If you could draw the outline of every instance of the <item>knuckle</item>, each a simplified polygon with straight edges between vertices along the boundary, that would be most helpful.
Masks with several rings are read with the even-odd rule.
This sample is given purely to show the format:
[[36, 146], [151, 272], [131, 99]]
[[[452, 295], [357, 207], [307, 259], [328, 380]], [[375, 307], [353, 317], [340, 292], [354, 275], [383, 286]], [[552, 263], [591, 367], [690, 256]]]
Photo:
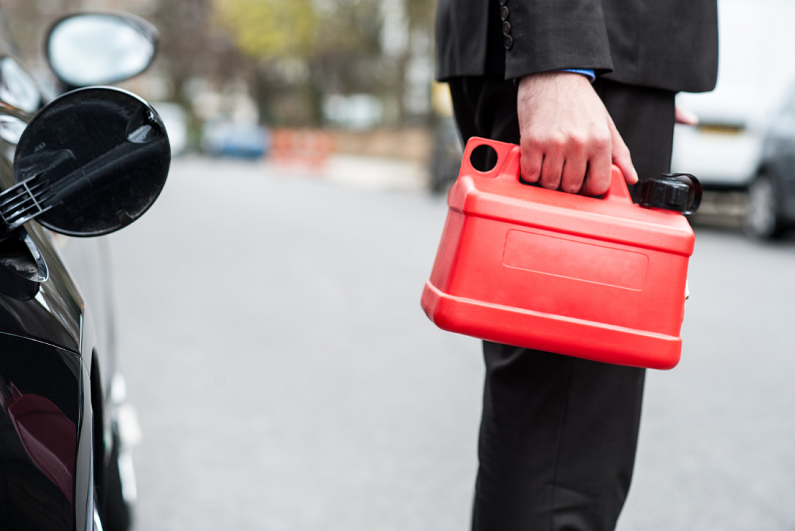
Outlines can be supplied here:
[[554, 134], [549, 137], [547, 141], [548, 145], [557, 149], [561, 149], [566, 146], [567, 140], [565, 136], [561, 134]]
[[607, 150], [610, 146], [610, 140], [609, 136], [601, 135], [595, 135], [591, 141], [591, 145], [597, 150], [600, 151]]
[[557, 135], [551, 134], [545, 134], [536, 136], [536, 145], [546, 151], [557, 148], [558, 146], [558, 140]]
[[523, 148], [532, 149], [541, 144], [543, 144], [543, 136], [539, 134], [537, 130], [530, 130], [521, 136], [521, 144]]
[[569, 139], [569, 143], [574, 150], [581, 151], [588, 145], [588, 141], [586, 136], [579, 134], [572, 134]]

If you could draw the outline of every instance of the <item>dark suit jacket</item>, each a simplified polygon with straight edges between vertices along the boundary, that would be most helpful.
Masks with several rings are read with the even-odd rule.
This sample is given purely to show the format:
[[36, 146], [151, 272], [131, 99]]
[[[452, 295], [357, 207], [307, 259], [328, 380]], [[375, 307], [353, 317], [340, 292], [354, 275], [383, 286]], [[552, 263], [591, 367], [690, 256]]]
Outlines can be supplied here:
[[509, 79], [540, 72], [570, 68], [590, 68], [610, 79], [623, 83], [679, 91], [699, 92], [713, 90], [716, 81], [718, 48], [716, 0], [507, 0], [510, 49], [505, 48], [500, 0], [439, 0], [436, 27], [438, 79], [443, 80], [451, 77], [502, 74]]

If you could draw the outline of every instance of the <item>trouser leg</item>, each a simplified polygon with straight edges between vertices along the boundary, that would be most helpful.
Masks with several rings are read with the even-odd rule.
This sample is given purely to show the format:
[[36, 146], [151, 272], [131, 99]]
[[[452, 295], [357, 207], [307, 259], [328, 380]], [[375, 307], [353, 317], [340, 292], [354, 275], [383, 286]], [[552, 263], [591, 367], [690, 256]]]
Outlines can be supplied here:
[[[486, 376], [479, 446], [479, 466], [473, 514], [473, 529], [493, 531], [511, 530], [602, 531], [613, 530], [629, 489], [635, 458], [645, 371], [641, 369], [616, 366], [532, 350], [484, 342]], [[598, 79], [595, 86], [629, 148], [641, 179], [658, 175], [669, 170], [674, 117], [674, 94], [666, 91], [633, 87]], [[513, 83], [489, 77], [453, 79], [451, 86], [457, 122], [465, 139], [476, 135], [518, 144], [519, 130], [516, 114], [516, 88]]]
[[492, 343], [483, 343], [487, 370], [479, 445], [480, 466], [477, 477], [473, 528], [477, 530], [613, 530], [628, 490], [632, 473], [640, 417], [644, 370], [610, 365], [553, 354]]

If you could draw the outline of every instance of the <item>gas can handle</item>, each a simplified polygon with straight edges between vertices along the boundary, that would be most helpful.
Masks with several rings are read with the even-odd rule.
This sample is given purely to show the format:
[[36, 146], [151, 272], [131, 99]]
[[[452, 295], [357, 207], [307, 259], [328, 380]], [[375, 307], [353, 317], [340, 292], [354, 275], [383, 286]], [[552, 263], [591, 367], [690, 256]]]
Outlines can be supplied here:
[[[471, 137], [466, 144], [460, 172], [461, 175], [476, 173], [487, 176], [507, 178], [521, 184], [520, 146], [513, 144], [477, 137]], [[632, 199], [622, 172], [616, 165], [612, 165], [611, 185], [604, 199], [632, 204]], [[472, 154], [478, 150], [483, 151], [494, 150], [487, 159], [494, 163], [493, 167], [480, 169], [475, 167]], [[475, 161], [480, 157], [475, 156]]]
[[478, 174], [490, 177], [498, 177], [507, 173], [512, 173], [515, 168], [518, 172], [519, 150], [518, 145], [477, 137], [471, 137], [467, 142], [464, 152], [460, 171], [460, 175]]
[[612, 165], [611, 184], [605, 196], [605, 200], [611, 200], [628, 203], [632, 203], [632, 199], [624, 175], [617, 165]]

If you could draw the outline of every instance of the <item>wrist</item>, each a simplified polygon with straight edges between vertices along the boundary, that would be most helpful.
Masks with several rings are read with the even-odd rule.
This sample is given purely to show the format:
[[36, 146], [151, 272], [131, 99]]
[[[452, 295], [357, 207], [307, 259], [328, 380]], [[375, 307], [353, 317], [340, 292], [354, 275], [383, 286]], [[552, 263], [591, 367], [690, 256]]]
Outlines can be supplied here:
[[592, 84], [586, 76], [580, 74], [564, 71], [555, 70], [527, 75], [515, 80], [520, 93], [534, 92], [547, 89], [553, 87], [569, 87], [580, 86], [583, 88], [587, 87], [592, 90]]

